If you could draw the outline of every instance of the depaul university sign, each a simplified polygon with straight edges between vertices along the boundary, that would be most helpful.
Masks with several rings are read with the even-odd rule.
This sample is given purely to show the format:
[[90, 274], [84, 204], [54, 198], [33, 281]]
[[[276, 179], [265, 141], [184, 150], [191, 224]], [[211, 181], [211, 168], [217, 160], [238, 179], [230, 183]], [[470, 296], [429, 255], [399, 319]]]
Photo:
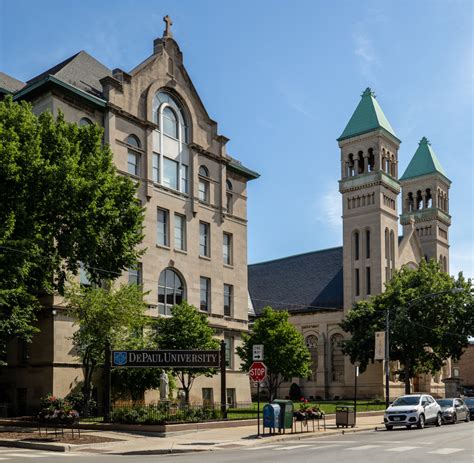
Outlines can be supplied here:
[[220, 367], [220, 350], [130, 350], [126, 351], [112, 351], [112, 358], [111, 367], [154, 367], [169, 368], [178, 367], [195, 368]]

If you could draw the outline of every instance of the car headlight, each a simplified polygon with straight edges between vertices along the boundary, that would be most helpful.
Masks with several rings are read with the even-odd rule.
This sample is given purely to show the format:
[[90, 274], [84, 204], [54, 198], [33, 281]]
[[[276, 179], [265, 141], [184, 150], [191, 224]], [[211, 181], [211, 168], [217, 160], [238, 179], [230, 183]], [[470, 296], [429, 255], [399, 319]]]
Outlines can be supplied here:
[[417, 409], [411, 409], [410, 411], [409, 409], [407, 413], [416, 413], [417, 411]]

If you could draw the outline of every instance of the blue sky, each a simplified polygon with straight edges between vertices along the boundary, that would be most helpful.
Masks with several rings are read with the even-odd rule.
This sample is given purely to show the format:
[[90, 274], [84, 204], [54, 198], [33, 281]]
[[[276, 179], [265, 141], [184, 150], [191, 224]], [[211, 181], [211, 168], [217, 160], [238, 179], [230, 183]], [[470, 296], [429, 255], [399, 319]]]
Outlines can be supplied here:
[[164, 14], [172, 16], [174, 36], [183, 52], [185, 65], [211, 117], [219, 123], [219, 132], [231, 139], [228, 145], [229, 153], [263, 176], [249, 185], [249, 263], [341, 245], [342, 239], [338, 182], [340, 171], [337, 138], [344, 128], [366, 87], [374, 88], [380, 104], [402, 143], [399, 153], [400, 174], [404, 171], [422, 136], [427, 136], [451, 180], [450, 205], [453, 221], [451, 231], [451, 273], [463, 270], [467, 276], [474, 276], [473, 163], [473, 3], [469, 0], [328, 1], [319, 0], [265, 1], [179, 0], [51, 1], [0, 0], [0, 70], [25, 81], [83, 48], [110, 68], [118, 67], [129, 70], [152, 53], [152, 39], [162, 35]]

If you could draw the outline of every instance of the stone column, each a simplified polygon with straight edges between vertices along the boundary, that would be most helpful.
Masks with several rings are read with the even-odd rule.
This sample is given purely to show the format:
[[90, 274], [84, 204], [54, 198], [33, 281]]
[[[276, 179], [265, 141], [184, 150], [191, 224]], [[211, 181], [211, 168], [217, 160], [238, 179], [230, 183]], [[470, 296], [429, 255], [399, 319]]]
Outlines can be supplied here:
[[354, 155], [354, 175], [358, 175], [359, 173], [359, 155]]

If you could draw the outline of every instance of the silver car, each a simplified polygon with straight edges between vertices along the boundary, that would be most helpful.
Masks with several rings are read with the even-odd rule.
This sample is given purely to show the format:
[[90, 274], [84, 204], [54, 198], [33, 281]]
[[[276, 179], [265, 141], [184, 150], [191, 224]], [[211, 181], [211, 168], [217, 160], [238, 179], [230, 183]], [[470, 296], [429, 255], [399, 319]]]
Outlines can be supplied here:
[[420, 429], [424, 428], [425, 424], [429, 423], [433, 423], [437, 426], [441, 426], [442, 422], [442, 414], [440, 406], [433, 397], [427, 394], [412, 394], [399, 397], [386, 409], [384, 416], [384, 423], [387, 430], [391, 430], [396, 426], [404, 426], [410, 429], [414, 424]]
[[456, 398], [448, 398], [446, 399], [438, 399], [437, 401], [441, 408], [442, 412], [442, 416], [443, 422], [455, 424], [457, 421], [462, 420], [468, 422], [470, 421], [470, 413], [469, 409], [466, 405], [462, 399]]

